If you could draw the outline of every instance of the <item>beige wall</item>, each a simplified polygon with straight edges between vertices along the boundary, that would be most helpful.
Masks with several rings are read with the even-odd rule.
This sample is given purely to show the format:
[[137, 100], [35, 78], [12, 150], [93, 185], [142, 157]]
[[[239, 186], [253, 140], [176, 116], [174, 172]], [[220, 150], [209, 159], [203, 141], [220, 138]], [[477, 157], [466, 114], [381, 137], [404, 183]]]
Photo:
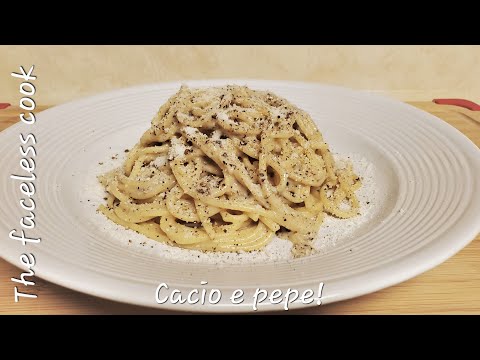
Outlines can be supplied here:
[[385, 92], [404, 100], [429, 100], [433, 97], [462, 97], [480, 101], [480, 46], [0, 46], [0, 101], [18, 102], [18, 82], [9, 76], [10, 72], [17, 70], [19, 65], [29, 66], [35, 63], [38, 78], [36, 99], [38, 104], [55, 104], [103, 91], [136, 84], [186, 79], [225, 78], [256, 78], [313, 81], [336, 84], [356, 88]]

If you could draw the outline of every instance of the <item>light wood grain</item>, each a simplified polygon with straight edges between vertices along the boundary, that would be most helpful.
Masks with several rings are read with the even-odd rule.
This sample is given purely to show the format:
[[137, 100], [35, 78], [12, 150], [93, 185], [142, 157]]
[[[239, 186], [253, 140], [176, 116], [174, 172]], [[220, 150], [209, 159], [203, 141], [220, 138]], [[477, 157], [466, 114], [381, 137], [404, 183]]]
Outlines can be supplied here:
[[[367, 295], [350, 300], [318, 307], [286, 312], [290, 314], [465, 314], [469, 313], [480, 314], [480, 235], [473, 242], [456, 255], [437, 267], [404, 283]], [[7, 314], [172, 314], [173, 312], [153, 309], [118, 303], [98, 298], [67, 289], [38, 278], [35, 288], [38, 299], [24, 299], [18, 303], [14, 303], [13, 290], [14, 286], [9, 278], [19, 275], [20, 269], [0, 259], [0, 313]], [[429, 112], [448, 122], [470, 138], [476, 145], [480, 147], [480, 124], [474, 120], [479, 116], [452, 106], [439, 105], [429, 102], [413, 102], [412, 105]], [[18, 121], [18, 108], [12, 107], [0, 111], [0, 131]], [[36, 109], [47, 109], [47, 105]]]

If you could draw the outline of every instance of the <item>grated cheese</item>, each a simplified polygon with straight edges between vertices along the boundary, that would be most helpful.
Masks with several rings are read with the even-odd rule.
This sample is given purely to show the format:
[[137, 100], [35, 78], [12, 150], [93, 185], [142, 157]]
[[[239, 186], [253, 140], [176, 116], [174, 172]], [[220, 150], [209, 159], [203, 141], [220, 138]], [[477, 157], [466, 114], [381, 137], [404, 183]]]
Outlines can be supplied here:
[[[120, 158], [98, 166], [87, 177], [86, 187], [81, 194], [81, 205], [85, 206], [92, 215], [91, 220], [100, 233], [104, 234], [106, 238], [120, 246], [128, 247], [129, 251], [147, 253], [152, 256], [170, 260], [192, 263], [201, 263], [222, 265], [233, 264], [247, 264], [273, 262], [285, 260], [293, 260], [291, 252], [292, 245], [290, 241], [275, 237], [264, 249], [260, 251], [233, 253], [215, 253], [184, 249], [157, 242], [131, 230], [126, 229], [109, 220], [101, 214], [96, 212], [97, 207], [104, 201], [105, 192], [97, 180], [96, 175], [103, 173], [110, 168], [118, 167], [124, 160]], [[362, 186], [356, 193], [360, 203], [360, 215], [350, 219], [338, 219], [330, 216], [326, 216], [318, 234], [312, 245], [318, 253], [324, 253], [333, 248], [338, 244], [343, 243], [353, 236], [357, 230], [370, 221], [375, 216], [378, 205], [377, 198], [380, 194], [376, 193], [375, 176], [375, 169], [372, 163], [361, 156], [356, 154], [351, 154], [347, 156], [335, 155], [334, 157], [336, 162], [342, 165], [351, 160], [355, 173], [362, 178]], [[173, 146], [172, 155], [182, 155], [186, 147], [177, 139], [178, 143]], [[185, 131], [192, 131], [187, 127]]]

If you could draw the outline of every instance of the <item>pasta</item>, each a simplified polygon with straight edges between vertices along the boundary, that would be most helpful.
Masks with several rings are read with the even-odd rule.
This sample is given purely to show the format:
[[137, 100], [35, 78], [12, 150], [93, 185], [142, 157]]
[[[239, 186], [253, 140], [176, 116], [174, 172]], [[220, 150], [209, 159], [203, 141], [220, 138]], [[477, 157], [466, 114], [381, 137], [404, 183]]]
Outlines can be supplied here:
[[312, 243], [326, 214], [341, 218], [349, 218], [358, 214], [359, 204], [354, 192], [362, 185], [350, 166], [336, 168], [328, 146], [309, 115], [286, 100], [268, 92], [252, 90], [246, 86], [233, 86], [192, 89], [184, 86], [162, 106], [137, 144], [131, 149], [123, 167], [98, 177], [108, 194], [107, 203], [98, 209], [114, 222], [143, 234], [152, 239], [185, 248], [207, 251], [249, 251], [261, 249], [270, 242], [274, 234], [290, 240], [294, 244], [293, 251], [296, 256], [308, 255], [312, 250]]

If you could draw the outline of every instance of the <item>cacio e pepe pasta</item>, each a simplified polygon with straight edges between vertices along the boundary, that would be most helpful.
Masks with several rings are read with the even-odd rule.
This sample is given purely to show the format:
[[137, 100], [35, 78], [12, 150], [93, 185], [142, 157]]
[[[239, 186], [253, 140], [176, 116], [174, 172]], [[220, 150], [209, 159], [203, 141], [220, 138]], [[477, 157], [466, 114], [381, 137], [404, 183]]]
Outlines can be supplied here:
[[286, 100], [266, 91], [253, 90], [243, 86], [233, 86], [192, 89], [184, 86], [160, 108], [149, 128], [129, 153], [123, 167], [98, 177], [108, 193], [107, 203], [98, 209], [114, 222], [139, 232], [153, 239], [188, 249], [229, 252], [258, 250], [267, 245], [275, 234], [292, 241], [294, 255], [301, 256], [311, 253], [311, 244], [321, 225], [325, 213], [341, 218], [349, 218], [358, 214], [359, 204], [354, 192], [362, 185], [350, 166], [337, 169], [327, 144], [309, 115]]

